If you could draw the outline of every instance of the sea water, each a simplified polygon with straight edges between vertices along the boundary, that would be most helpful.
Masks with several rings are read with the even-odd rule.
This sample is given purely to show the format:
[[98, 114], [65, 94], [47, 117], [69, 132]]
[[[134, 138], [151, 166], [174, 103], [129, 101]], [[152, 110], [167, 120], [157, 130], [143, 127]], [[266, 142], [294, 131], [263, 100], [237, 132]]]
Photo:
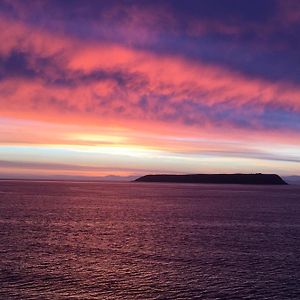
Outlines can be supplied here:
[[300, 299], [300, 186], [261, 186], [144, 183], [75, 182], [0, 181], [0, 299], [213, 299]]

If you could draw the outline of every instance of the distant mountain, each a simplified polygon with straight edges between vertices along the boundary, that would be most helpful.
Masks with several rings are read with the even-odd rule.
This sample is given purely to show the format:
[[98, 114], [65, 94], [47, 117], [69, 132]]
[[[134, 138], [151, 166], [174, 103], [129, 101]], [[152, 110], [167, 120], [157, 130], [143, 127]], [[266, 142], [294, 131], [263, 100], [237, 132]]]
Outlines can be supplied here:
[[283, 179], [289, 184], [299, 184], [300, 186], [300, 176], [296, 175], [292, 176], [284, 176]]
[[193, 183], [203, 183], [226, 184], [242, 184], [265, 185], [285, 185], [287, 184], [279, 175], [275, 174], [264, 174], [258, 173], [256, 174], [198, 174], [176, 175], [165, 174], [153, 175], [147, 175], [136, 179], [135, 182], [156, 182]]
[[97, 177], [97, 180], [110, 181], [131, 181], [135, 180], [138, 176], [121, 176], [113, 175], [109, 175], [107, 176]]
[[67, 181], [88, 181], [92, 182], [99, 181], [127, 181], [127, 182], [135, 180], [138, 176], [120, 176], [114, 175], [102, 176], [94, 177], [96, 176], [64, 175], [46, 175], [42, 176], [28, 175], [23, 176], [13, 175], [8, 174], [8, 175], [0, 177], [0, 180], [40, 180]]

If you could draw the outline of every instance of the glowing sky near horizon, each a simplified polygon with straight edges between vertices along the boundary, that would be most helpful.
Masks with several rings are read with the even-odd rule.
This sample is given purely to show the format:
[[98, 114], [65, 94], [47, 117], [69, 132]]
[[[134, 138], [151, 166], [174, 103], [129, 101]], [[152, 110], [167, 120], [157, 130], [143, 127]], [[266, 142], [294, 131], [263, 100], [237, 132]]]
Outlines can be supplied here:
[[300, 3], [296, 0], [261, 0], [243, 1], [237, 0], [133, 1], [33, 0], [0, 1], [0, 178], [49, 178], [73, 176], [140, 175], [147, 173], [221, 173], [244, 172], [278, 173], [282, 175], [300, 175]]

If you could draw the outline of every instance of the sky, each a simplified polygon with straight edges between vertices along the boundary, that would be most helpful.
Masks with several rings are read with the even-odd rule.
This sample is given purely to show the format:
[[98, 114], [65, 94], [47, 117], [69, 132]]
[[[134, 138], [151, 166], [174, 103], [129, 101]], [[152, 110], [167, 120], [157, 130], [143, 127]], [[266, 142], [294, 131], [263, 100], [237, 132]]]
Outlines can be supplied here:
[[277, 173], [283, 175], [300, 175], [300, 1], [294, 0], [196, 0], [150, 1], [42, 0], [0, 0], [0, 178], [64, 178], [78, 176], [98, 177], [111, 175], [136, 176], [152, 173]]

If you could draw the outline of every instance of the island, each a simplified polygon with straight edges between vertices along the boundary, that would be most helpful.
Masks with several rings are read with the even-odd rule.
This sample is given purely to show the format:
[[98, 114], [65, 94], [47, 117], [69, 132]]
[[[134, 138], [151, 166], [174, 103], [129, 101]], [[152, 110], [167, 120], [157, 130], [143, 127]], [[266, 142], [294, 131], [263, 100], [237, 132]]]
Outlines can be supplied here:
[[200, 183], [223, 184], [241, 184], [264, 185], [288, 185], [279, 175], [275, 174], [265, 174], [257, 173], [255, 174], [196, 174], [176, 175], [168, 174], [146, 175], [138, 178], [133, 181], [138, 182], [153, 182], [176, 183]]

